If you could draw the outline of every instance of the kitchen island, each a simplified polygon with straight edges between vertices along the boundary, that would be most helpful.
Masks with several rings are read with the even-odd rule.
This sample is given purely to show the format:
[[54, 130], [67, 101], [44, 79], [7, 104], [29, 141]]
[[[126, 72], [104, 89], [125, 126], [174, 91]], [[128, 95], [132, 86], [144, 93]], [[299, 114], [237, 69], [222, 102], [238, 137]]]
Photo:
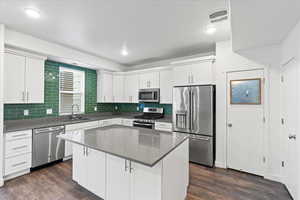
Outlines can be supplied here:
[[76, 130], [67, 134], [61, 135], [58, 138], [74, 143], [73, 150], [73, 180], [85, 188], [102, 198], [108, 200], [184, 200], [187, 192], [188, 180], [188, 164], [189, 160], [188, 155], [188, 135], [184, 134], [159, 131], [148, 129], [115, 125], [106, 127], [84, 130]]

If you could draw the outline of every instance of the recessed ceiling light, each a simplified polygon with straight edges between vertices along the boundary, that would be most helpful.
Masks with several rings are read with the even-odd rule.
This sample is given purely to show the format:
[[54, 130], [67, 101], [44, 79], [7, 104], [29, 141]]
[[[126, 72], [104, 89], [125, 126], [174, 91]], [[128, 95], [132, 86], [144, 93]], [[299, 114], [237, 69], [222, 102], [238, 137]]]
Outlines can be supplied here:
[[121, 50], [121, 55], [123, 56], [127, 56], [129, 54], [127, 48], [125, 44], [124, 44]]
[[211, 35], [215, 33], [217, 29], [216, 28], [214, 25], [211, 24], [207, 26], [205, 32], [206, 34]]
[[31, 8], [25, 8], [25, 10], [24, 8], [25, 12], [27, 15], [28, 16], [32, 18], [33, 18], [37, 19], [40, 18], [40, 13], [37, 9]]

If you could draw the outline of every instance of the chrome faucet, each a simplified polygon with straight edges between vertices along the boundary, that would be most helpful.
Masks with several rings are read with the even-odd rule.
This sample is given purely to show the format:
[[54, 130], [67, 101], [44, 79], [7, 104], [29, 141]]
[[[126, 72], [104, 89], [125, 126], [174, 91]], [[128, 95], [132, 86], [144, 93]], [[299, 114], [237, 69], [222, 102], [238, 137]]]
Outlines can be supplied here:
[[76, 115], [74, 113], [74, 107], [76, 106], [78, 111], [80, 111], [79, 105], [77, 104], [72, 104], [72, 112], [71, 117], [72, 119], [76, 118]]

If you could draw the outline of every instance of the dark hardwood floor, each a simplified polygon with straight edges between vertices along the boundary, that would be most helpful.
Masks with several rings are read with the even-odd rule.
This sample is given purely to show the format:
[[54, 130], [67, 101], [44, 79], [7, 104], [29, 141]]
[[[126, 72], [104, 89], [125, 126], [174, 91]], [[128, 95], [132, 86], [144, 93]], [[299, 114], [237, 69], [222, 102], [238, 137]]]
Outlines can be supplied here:
[[[237, 172], [232, 170], [216, 169], [212, 169], [200, 166], [194, 164], [190, 164], [190, 183], [187, 200], [289, 200], [290, 198], [287, 192], [282, 184], [266, 180], [259, 177]], [[0, 199], [3, 200], [100, 200], [98, 198], [72, 181], [71, 171], [72, 171], [71, 161], [68, 161], [45, 168], [33, 172], [27, 175], [22, 176], [6, 182], [4, 187], [0, 188]]]

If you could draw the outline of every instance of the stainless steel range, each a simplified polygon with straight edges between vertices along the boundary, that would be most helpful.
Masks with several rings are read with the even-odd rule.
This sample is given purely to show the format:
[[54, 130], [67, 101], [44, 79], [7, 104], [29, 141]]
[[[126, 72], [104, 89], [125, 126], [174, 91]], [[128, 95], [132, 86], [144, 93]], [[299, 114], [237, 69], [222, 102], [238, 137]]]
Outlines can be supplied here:
[[141, 115], [135, 116], [136, 120], [134, 120], [133, 125], [133, 126], [138, 127], [146, 128], [150, 129], [154, 129], [155, 127], [155, 120], [158, 119], [163, 118], [164, 116], [164, 112], [163, 108], [145, 107], [143, 110], [143, 114]]

